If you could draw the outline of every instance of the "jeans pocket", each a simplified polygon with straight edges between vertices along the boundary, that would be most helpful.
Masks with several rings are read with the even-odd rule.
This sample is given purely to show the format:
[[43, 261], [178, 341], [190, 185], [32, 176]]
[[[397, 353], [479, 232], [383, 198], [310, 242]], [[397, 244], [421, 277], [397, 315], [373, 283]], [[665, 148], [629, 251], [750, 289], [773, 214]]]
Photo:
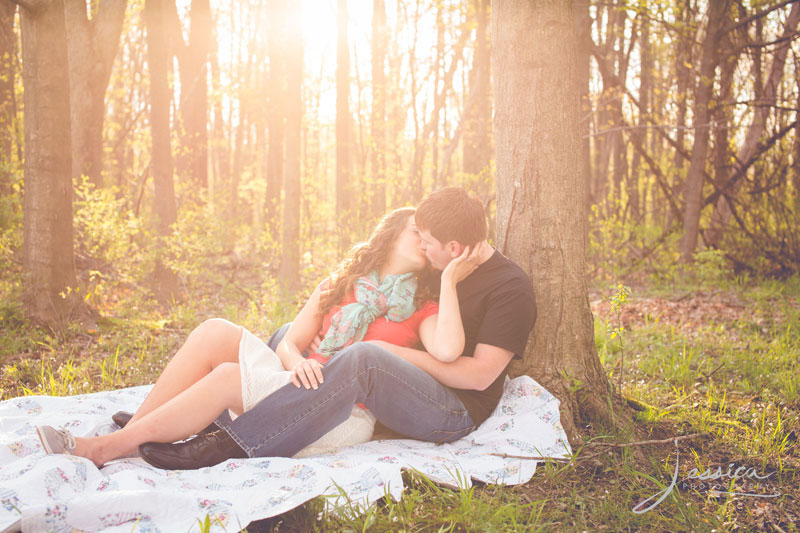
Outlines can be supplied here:
[[430, 442], [434, 442], [438, 444], [451, 442], [459, 439], [470, 433], [475, 429], [474, 424], [463, 429], [454, 431], [443, 430], [437, 429], [419, 438], [419, 440]]

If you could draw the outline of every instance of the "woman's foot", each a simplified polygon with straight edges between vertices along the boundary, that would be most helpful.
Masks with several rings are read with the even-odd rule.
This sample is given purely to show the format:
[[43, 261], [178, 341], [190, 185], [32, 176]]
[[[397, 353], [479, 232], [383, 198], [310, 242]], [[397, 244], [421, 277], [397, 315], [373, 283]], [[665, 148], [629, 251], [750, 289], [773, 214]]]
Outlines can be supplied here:
[[36, 431], [46, 453], [51, 454], [62, 454], [75, 455], [76, 441], [73, 435], [68, 430], [58, 430], [50, 426], [37, 426]]

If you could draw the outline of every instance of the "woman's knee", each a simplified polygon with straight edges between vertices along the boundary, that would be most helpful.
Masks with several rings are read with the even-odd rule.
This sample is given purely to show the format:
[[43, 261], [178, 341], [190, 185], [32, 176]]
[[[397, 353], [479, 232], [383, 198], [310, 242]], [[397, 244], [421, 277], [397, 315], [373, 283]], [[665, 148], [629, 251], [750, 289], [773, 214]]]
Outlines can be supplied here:
[[205, 321], [198, 326], [191, 334], [202, 338], [202, 342], [212, 344], [216, 347], [223, 346], [238, 346], [242, 333], [242, 327], [235, 324], [227, 320], [219, 318], [213, 318]]

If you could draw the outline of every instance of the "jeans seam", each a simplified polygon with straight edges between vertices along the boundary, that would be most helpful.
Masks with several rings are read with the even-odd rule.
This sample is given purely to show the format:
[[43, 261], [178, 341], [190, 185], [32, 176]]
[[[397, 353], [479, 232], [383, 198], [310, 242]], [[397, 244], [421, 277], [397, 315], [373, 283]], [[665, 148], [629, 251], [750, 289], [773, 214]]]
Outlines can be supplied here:
[[[310, 409], [299, 415], [294, 419], [280, 431], [264, 439], [252, 448], [247, 447], [243, 447], [244, 451], [251, 457], [251, 451], [260, 448], [269, 442], [282, 435], [310, 415], [314, 413], [326, 405], [348, 387], [363, 376], [373, 370], [381, 372], [402, 383], [415, 392], [440, 408], [447, 411], [451, 414], [465, 415], [469, 416], [467, 409], [454, 410], [433, 399], [402, 378], [387, 370], [376, 366], [370, 366], [356, 373], [336, 390], [331, 393], [327, 399], [322, 402], [314, 404]], [[236, 437], [234, 433], [228, 432], [236, 442], [241, 444], [240, 439]], [[470, 421], [474, 427], [474, 422], [470, 418]]]
[[228, 424], [226, 424], [219, 427], [227, 433], [248, 456], [248, 457], [252, 458], [254, 449], [246, 445], [230, 427]]

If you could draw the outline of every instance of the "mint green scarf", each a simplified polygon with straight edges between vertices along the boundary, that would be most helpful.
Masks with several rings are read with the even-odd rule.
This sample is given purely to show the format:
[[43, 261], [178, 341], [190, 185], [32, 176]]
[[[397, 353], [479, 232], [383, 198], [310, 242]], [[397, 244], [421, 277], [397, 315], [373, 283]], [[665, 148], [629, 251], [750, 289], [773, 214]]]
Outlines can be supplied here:
[[389, 320], [400, 322], [409, 318], [415, 310], [414, 298], [417, 287], [417, 280], [413, 272], [399, 275], [389, 275], [381, 281], [377, 271], [373, 271], [357, 279], [354, 286], [355, 302], [344, 306], [332, 317], [330, 326], [317, 351], [318, 355], [329, 358], [337, 352], [353, 343], [363, 339], [370, 324], [379, 317], [384, 316]]

